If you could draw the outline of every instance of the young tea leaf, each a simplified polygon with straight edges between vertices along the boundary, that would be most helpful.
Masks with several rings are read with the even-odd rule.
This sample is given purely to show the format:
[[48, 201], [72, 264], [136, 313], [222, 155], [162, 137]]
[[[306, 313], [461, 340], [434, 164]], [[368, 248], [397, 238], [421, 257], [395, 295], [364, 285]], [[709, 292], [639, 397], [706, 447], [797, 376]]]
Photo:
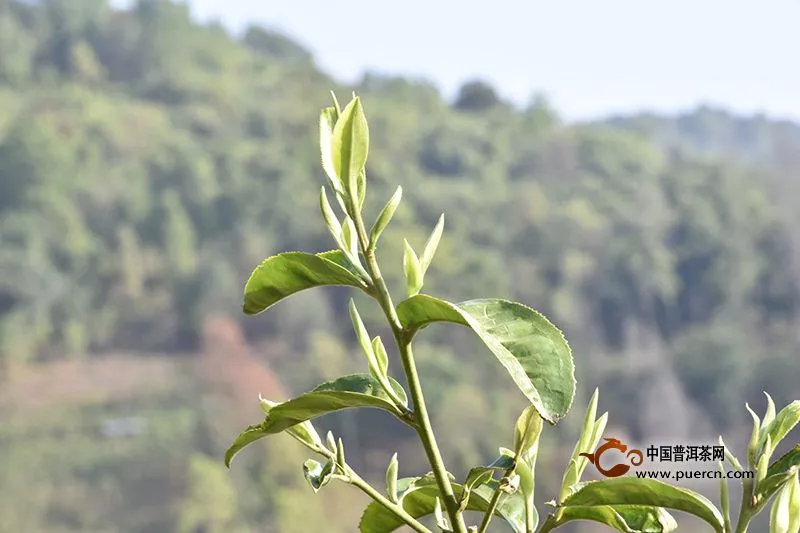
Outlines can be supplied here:
[[386, 474], [387, 495], [390, 500], [395, 503], [399, 503], [398, 492], [398, 462], [397, 453], [394, 453], [390, 461]]
[[344, 472], [344, 468], [346, 464], [346, 461], [344, 451], [344, 446], [341, 438], [339, 438], [337, 443], [336, 450], [336, 458], [337, 456], [336, 462], [339, 468], [338, 469], [339, 471]]
[[468, 327], [473, 330], [507, 371], [520, 390], [536, 408], [542, 418], [552, 424], [557, 423], [570, 409], [575, 393], [574, 365], [570, 348], [561, 331], [535, 310], [521, 304], [499, 299], [480, 299], [455, 304], [427, 295], [416, 295], [400, 303], [397, 307], [397, 312], [403, 326], [412, 333], [433, 322], [449, 322]]
[[334, 104], [334, 108], [336, 112], [335, 115], [337, 121], [338, 119], [341, 114], [341, 108], [337, 98], [334, 92], [335, 91], [330, 91], [331, 96]]
[[358, 175], [357, 184], [356, 184], [358, 195], [357, 194], [358, 202], [358, 209], [361, 210], [365, 199], [367, 182], [366, 177], [366, 171], [362, 170]]
[[596, 422], [597, 421], [596, 416], [599, 397], [599, 389], [596, 388], [591, 398], [587, 408], [578, 444], [572, 456], [577, 458], [581, 452], [592, 452], [590, 448]]
[[681, 511], [691, 514], [705, 521], [712, 526], [717, 533], [724, 533], [724, 520], [719, 510], [704, 496], [691, 490], [670, 485], [656, 480], [631, 477], [619, 477], [597, 481], [585, 482], [561, 503], [564, 508], [577, 507], [608, 506], [635, 505], [639, 506], [660, 507]]
[[792, 429], [800, 423], [800, 400], [796, 400], [785, 407], [775, 415], [774, 419], [769, 426], [765, 427], [765, 433], [762, 440], [762, 444], [766, 442], [769, 437], [773, 451]]
[[333, 473], [333, 465], [329, 460], [324, 466], [312, 459], [309, 459], [304, 463], [303, 468], [304, 476], [315, 493], [316, 493], [329, 482]]
[[525, 409], [517, 420], [514, 433], [514, 444], [515, 458], [519, 459], [525, 453], [537, 444], [543, 427], [543, 423], [538, 411], [535, 406], [531, 405]]
[[[401, 416], [393, 401], [374, 377], [364, 374], [355, 374], [346, 376], [324, 383], [307, 393], [272, 408], [266, 418], [261, 424], [248, 427], [234, 442], [225, 455], [225, 465], [229, 466], [234, 456], [242, 449], [253, 442], [269, 435], [276, 434], [302, 423], [330, 413], [345, 409], [365, 407], [376, 408]], [[401, 385], [389, 377], [390, 384], [403, 403], [407, 402], [406, 394]]]
[[409, 296], [414, 296], [418, 294], [423, 284], [423, 274], [419, 259], [407, 240], [404, 239], [404, 258], [403, 262], [407, 288], [407, 292]]
[[[607, 424], [608, 418], [608, 414], [606, 411], [596, 422], [592, 434], [592, 436], [587, 447], [588, 452], [597, 448]], [[580, 478], [588, 465], [588, 459], [584, 456], [577, 456], [577, 474], [578, 478], [575, 482], [579, 481]]]
[[769, 501], [791, 478], [795, 473], [795, 469], [791, 468], [789, 470], [773, 475], [769, 475], [757, 485], [755, 498], [756, 504], [755, 511], [760, 512], [766, 506]]
[[790, 470], [793, 466], [800, 465], [800, 442], [771, 465], [768, 470], [768, 477], [775, 475], [784, 474]]
[[770, 395], [765, 391], [764, 392], [768, 403], [766, 412], [762, 420], [762, 431], [768, 429], [769, 425], [774, 421], [776, 414], [776, 407], [774, 401]]
[[771, 437], [767, 435], [764, 449], [757, 462], [756, 477], [756, 487], [766, 478], [770, 459], [771, 458], [772, 450]]
[[349, 311], [359, 344], [364, 354], [366, 355], [370, 369], [376, 371], [380, 368], [376, 356], [373, 345], [370, 341], [369, 335], [363, 322], [358, 312], [353, 299], [350, 299], [349, 304]]
[[358, 253], [359, 247], [357, 230], [353, 221], [349, 216], [346, 216], [342, 228], [342, 238], [345, 249], [344, 251], [348, 253], [351, 258], [358, 258]]
[[434, 514], [436, 522], [440, 529], [446, 532], [449, 528], [442, 509], [440, 497], [435, 497], [435, 501]]
[[500, 456], [486, 467], [492, 469], [505, 471], [514, 468], [516, 460], [515, 459], [515, 452], [509, 449], [500, 446], [499, 450]]
[[795, 471], [794, 475], [785, 483], [778, 493], [773, 504], [770, 515], [770, 533], [798, 533], [800, 530], [800, 482], [798, 479], [798, 473]]
[[332, 431], [329, 430], [326, 435], [326, 441], [328, 449], [332, 452], [335, 453], [337, 448], [336, 440]]
[[[317, 452], [324, 448], [322, 442], [318, 433], [310, 421], [300, 423], [287, 430], [289, 434], [308, 448]], [[260, 403], [263, 411], [267, 416], [270, 410], [280, 404], [260, 397]]]
[[333, 159], [333, 133], [336, 121], [337, 113], [335, 108], [328, 107], [321, 111], [319, 123], [320, 137], [320, 144], [321, 162], [331, 188], [338, 194], [343, 195], [345, 190], [342, 182], [334, 166]]
[[443, 232], [444, 222], [444, 214], [442, 214], [439, 219], [426, 244], [421, 257], [420, 258], [420, 265], [422, 270], [423, 276], [427, 271], [432, 261], [437, 249]]
[[343, 110], [333, 130], [332, 153], [333, 168], [344, 186], [346, 191], [346, 197], [355, 203], [360, 197], [358, 183], [360, 174], [364, 170], [368, 155], [369, 145], [369, 133], [367, 121], [359, 98], [355, 97]]
[[[436, 498], [440, 496], [435, 479], [428, 475], [425, 483], [419, 478], [402, 478], [398, 482], [402, 505], [413, 517], [420, 518], [435, 514]], [[359, 526], [360, 533], [391, 533], [403, 527], [404, 522], [376, 501], [367, 506], [362, 516]], [[504, 496], [494, 514], [505, 521], [514, 533], [526, 533], [524, 500], [519, 491], [515, 494]], [[473, 488], [467, 502], [466, 511], [486, 512], [493, 496], [498, 487], [497, 480]], [[461, 484], [452, 483], [456, 498], [460, 500], [464, 493]], [[409, 488], [404, 493], [403, 488]]]
[[755, 465], [756, 461], [756, 457], [760, 446], [760, 435], [761, 421], [760, 419], [747, 403], [744, 404], [753, 419], [753, 428], [748, 446], [748, 464], [751, 466]]
[[393, 217], [396, 210], [402, 198], [402, 187], [398, 186], [394, 194], [380, 212], [370, 232], [370, 248], [374, 249], [382, 233], [388, 225]]
[[243, 310], [246, 315], [257, 315], [283, 299], [303, 290], [321, 286], [344, 285], [366, 290], [367, 285], [359, 276], [341, 265], [346, 260], [341, 252], [334, 251], [317, 254], [311, 254], [299, 252], [286, 252], [268, 258], [253, 271], [245, 286]]
[[519, 487], [525, 501], [525, 509], [526, 531], [533, 532], [537, 524], [534, 522], [538, 520], [534, 502], [535, 477], [534, 468], [535, 468], [536, 452], [535, 448], [538, 448], [538, 439], [534, 445], [534, 449], [531, 457], [519, 460], [516, 465], [515, 472], [519, 478]]
[[384, 346], [379, 336], [375, 336], [372, 341], [372, 347], [376, 358], [377, 366], [381, 376], [385, 377], [388, 376], [388, 355]]
[[677, 530], [678, 525], [674, 517], [663, 508], [651, 506], [629, 505], [594, 505], [590, 506], [570, 507], [563, 508], [558, 518], [554, 515], [548, 518], [541, 531], [550, 531], [568, 522], [576, 520], [584, 520], [598, 522], [623, 533], [670, 533]]
[[336, 242], [340, 247], [344, 248], [342, 236], [342, 227], [327, 198], [325, 187], [323, 185], [320, 192], [320, 208], [327, 227]]

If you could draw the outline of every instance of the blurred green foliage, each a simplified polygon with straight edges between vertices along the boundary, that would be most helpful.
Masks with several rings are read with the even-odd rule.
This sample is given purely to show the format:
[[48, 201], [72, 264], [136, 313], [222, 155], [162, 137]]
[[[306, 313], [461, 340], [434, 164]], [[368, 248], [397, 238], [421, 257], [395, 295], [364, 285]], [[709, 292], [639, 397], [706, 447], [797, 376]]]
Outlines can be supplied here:
[[[740, 119], [706, 107], [679, 117], [634, 116], [587, 124], [566, 124], [541, 96], [520, 110], [505, 102], [491, 86], [477, 79], [466, 83], [452, 105], [428, 82], [367, 73], [356, 87], [343, 87], [317, 68], [309, 51], [278, 32], [254, 26], [237, 40], [218, 26], [193, 24], [186, 7], [163, 0], [140, 0], [128, 11], [113, 10], [105, 0], [0, 0], [0, 455], [0, 532], [275, 531], [289, 533], [303, 487], [300, 452], [283, 436], [250, 454], [251, 465], [221, 471], [221, 418], [198, 408], [203, 382], [176, 383], [167, 398], [141, 392], [127, 403], [53, 401], [40, 412], [9, 392], [20, 375], [70, 358], [92, 364], [109, 352], [166, 353], [182, 362], [202, 349], [203, 322], [211, 315], [225, 315], [239, 324], [264, 364], [286, 378], [285, 387], [295, 393], [348, 371], [362, 370], [346, 309], [349, 292], [340, 289], [297, 295], [273, 318], [243, 318], [240, 293], [250, 270], [268, 255], [287, 250], [322, 251], [333, 247], [318, 211], [318, 187], [325, 181], [317, 159], [317, 110], [328, 102], [330, 87], [345, 95], [355, 88], [365, 101], [372, 137], [366, 212], [373, 217], [399, 184], [405, 197], [378, 250], [391, 290], [402, 290], [402, 237], [419, 249], [442, 211], [448, 224], [425, 286], [434, 294], [461, 300], [488, 294], [529, 303], [555, 321], [573, 344], [583, 394], [599, 385], [613, 424], [641, 437], [648, 422], [637, 405], [650, 400], [651, 381], [673, 375], [691, 411], [665, 416], [709, 419], [717, 431], [737, 430], [749, 422], [740, 407], [768, 388], [779, 405], [800, 396], [798, 317], [800, 306], [800, 126], [760, 118]], [[473, 428], [463, 439], [440, 439], [453, 470], [493, 457], [498, 445], [490, 436], [508, 426], [524, 403], [468, 334], [434, 326], [418, 349], [423, 380], [430, 382], [432, 415], [440, 434]], [[366, 476], [380, 478], [393, 446], [400, 451], [401, 476], [426, 467], [406, 430], [379, 414], [333, 416], [328, 425], [355, 427]], [[350, 531], [357, 518], [358, 494], [321, 495], [302, 511], [321, 531]], [[148, 434], [119, 442], [94, 439], [86, 427], [130, 414], [152, 420]], [[554, 492], [564, 457], [556, 441], [542, 447], [542, 491]], [[359, 304], [370, 332], [385, 334], [367, 306]], [[578, 421], [565, 420], [558, 437], [572, 442]]]

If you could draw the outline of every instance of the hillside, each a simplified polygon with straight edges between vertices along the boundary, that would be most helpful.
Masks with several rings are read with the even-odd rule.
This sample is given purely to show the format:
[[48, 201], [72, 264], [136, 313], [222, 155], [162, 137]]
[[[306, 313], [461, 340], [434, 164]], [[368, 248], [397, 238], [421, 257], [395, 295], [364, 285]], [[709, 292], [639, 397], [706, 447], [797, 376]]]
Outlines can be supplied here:
[[[304, 457], [290, 439], [274, 440], [229, 473], [221, 468], [220, 454], [238, 428], [258, 417], [257, 393], [279, 400], [336, 376], [363, 368], [346, 309], [349, 291], [334, 288], [300, 294], [266, 315], [248, 319], [240, 313], [242, 287], [252, 268], [268, 255], [287, 250], [322, 251], [333, 247], [319, 213], [318, 109], [329, 102], [329, 91], [362, 95], [371, 131], [367, 211], [374, 215], [399, 184], [405, 196], [379, 251], [391, 288], [401, 287], [403, 237], [420, 247], [442, 211], [446, 214], [445, 233], [425, 285], [435, 295], [465, 299], [486, 296], [509, 297], [541, 310], [564, 330], [575, 351], [580, 391], [576, 406], [597, 386], [614, 426], [640, 443], [656, 439], [713, 439], [722, 430], [737, 447], [749, 433], [745, 401], [762, 409], [766, 389], [779, 405], [800, 397], [800, 125], [702, 108], [677, 117], [615, 117], [597, 124], [568, 124], [542, 98], [515, 110], [488, 84], [474, 79], [449, 103], [427, 82], [367, 73], [356, 87], [345, 87], [317, 68], [307, 49], [273, 30], [252, 27], [237, 41], [219, 27], [195, 25], [185, 7], [163, 0], [141, 0], [129, 12], [112, 9], [105, 0], [0, 1], [0, 456], [16, 465], [0, 483], [0, 531], [303, 532], [290, 522], [299, 494], [308, 495], [300, 470]], [[466, 437], [446, 444], [444, 453], [457, 471], [494, 455], [523, 401], [464, 333], [432, 326], [418, 348], [437, 430]], [[369, 413], [331, 418], [325, 427], [356, 430], [348, 445], [367, 475], [381, 479], [393, 439], [409, 472], [425, 468], [415, 443], [387, 417]], [[360, 510], [359, 496], [344, 489], [315, 497], [303, 510], [333, 531], [351, 531]], [[537, 484], [547, 494], [561, 475], [564, 443], [575, 436], [579, 414], [561, 424], [542, 451], [548, 465]], [[94, 436], [104, 422], [149, 419], [155, 436], [105, 441]], [[353, 508], [352, 514], [332, 524], [327, 509]], [[375, 313], [365, 317], [370, 332], [382, 333]], [[269, 461], [286, 452], [291, 460]]]

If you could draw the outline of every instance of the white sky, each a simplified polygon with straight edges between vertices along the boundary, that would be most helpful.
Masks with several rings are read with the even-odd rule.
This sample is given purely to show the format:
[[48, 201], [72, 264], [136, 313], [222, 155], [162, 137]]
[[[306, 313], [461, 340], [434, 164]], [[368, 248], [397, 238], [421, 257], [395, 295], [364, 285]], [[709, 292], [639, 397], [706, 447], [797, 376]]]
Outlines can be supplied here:
[[289, 0], [281, 2], [261, 0], [187, 0], [199, 20], [219, 20], [235, 31], [253, 21], [288, 33], [312, 51], [319, 66], [342, 81], [355, 81], [366, 69], [429, 78], [450, 97], [462, 81], [475, 75], [493, 83], [501, 95], [525, 103], [536, 91], [543, 91], [566, 119], [590, 118], [614, 112], [639, 110], [674, 111], [709, 103], [747, 114], [761, 112], [773, 116], [800, 120], [800, 0], [674, 0], [670, 1], [614, 0], [497, 0], [478, 2], [447, 0], [406, 0], [399, 2], [356, 0]]

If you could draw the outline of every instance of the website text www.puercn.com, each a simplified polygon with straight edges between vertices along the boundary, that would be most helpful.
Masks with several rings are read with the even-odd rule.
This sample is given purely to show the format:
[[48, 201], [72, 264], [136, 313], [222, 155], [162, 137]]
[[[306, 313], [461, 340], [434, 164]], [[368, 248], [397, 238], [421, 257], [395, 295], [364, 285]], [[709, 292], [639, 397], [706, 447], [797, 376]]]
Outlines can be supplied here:
[[637, 478], [641, 478], [671, 480], [677, 481], [687, 479], [730, 479], [734, 480], [745, 479], [754, 479], [756, 474], [752, 471], [729, 471], [724, 474], [718, 470], [683, 470], [669, 471], [645, 470], [635, 472]]

